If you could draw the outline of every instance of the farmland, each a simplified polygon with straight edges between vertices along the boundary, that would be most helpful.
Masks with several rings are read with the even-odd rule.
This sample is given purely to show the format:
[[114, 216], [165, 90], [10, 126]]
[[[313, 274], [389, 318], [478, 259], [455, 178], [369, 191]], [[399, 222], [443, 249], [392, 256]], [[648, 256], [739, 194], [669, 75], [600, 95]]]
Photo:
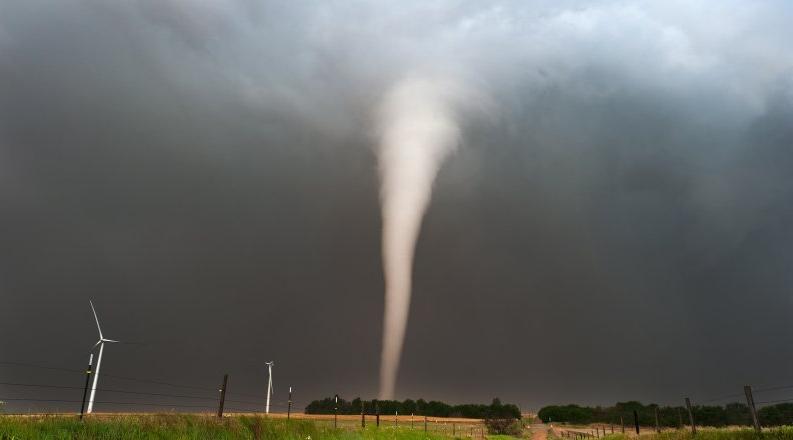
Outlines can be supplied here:
[[456, 437], [483, 438], [483, 432], [478, 421], [453, 419], [428, 421], [427, 433], [418, 423], [411, 425], [383, 417], [379, 429], [371, 419], [366, 428], [360, 428], [360, 419], [352, 416], [339, 416], [337, 429], [332, 419], [314, 416], [305, 418], [296, 417], [288, 420], [282, 415], [266, 418], [259, 415], [232, 414], [221, 419], [208, 414], [109, 414], [89, 416], [82, 422], [74, 415], [14, 415], [0, 416], [0, 440], [69, 439], [105, 439], [110, 440], [167, 439], [238, 439], [351, 440], [361, 439], [416, 440], [440, 440]]
[[699, 427], [696, 436], [687, 429], [665, 429], [659, 434], [649, 427], [642, 427], [641, 436], [631, 431], [592, 435], [603, 426], [554, 424], [524, 425], [524, 430], [513, 437], [487, 434], [481, 420], [452, 418], [428, 418], [425, 432], [422, 418], [411, 424], [409, 418], [381, 417], [379, 428], [374, 422], [374, 418], [367, 418], [366, 428], [361, 428], [360, 417], [348, 415], [338, 416], [337, 420], [320, 415], [293, 414], [291, 419], [287, 420], [285, 414], [271, 414], [268, 418], [258, 414], [230, 414], [220, 419], [211, 414], [116, 414], [107, 413], [88, 416], [82, 422], [75, 414], [46, 415], [0, 415], [0, 440], [69, 439], [81, 440], [204, 439], [234, 440], [239, 439], [334, 440], [439, 440], [463, 439], [480, 440], [508, 440], [516, 437], [535, 440], [564, 440], [568, 439], [597, 440], [764, 440], [768, 439], [793, 440], [793, 427], [766, 428], [759, 434], [750, 428], [729, 427], [721, 428]]

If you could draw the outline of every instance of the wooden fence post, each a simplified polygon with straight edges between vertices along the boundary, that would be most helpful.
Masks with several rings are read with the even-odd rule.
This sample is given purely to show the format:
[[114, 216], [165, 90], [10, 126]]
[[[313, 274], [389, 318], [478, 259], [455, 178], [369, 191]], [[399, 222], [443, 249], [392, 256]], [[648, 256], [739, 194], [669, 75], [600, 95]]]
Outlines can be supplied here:
[[86, 378], [83, 397], [82, 398], [82, 404], [80, 412], [80, 420], [82, 420], [84, 415], [86, 399], [91, 377], [92, 371], [93, 353], [91, 353], [89, 357], [89, 361], [88, 366], [86, 372]]
[[221, 418], [223, 417], [224, 404], [225, 400], [226, 389], [227, 389], [228, 374], [225, 374], [224, 377], [222, 387], [219, 391], [220, 391], [220, 398], [218, 412], [218, 417]]
[[689, 419], [691, 426], [692, 434], [696, 434], [696, 427], [695, 423], [692, 409], [691, 405], [690, 400], [687, 396], [685, 399], [685, 401], [689, 417]]
[[752, 390], [751, 386], [747, 385], [744, 388], [748, 406], [751, 414], [754, 427], [756, 432], [761, 433], [761, 427], [758, 416], [755, 404], [753, 397]]
[[338, 428], [337, 427], [338, 404], [338, 394], [336, 394], [334, 398], [335, 403], [334, 404], [334, 429]]
[[292, 388], [290, 385], [289, 389], [288, 402], [287, 421], [289, 421], [290, 420], [292, 403]]

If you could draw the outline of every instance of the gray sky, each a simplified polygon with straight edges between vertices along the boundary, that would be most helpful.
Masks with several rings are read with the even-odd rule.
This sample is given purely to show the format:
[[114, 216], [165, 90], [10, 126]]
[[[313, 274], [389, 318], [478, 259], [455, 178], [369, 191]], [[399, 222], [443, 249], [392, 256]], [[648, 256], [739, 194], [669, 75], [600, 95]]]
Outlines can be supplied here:
[[[106, 348], [101, 388], [180, 394], [192, 391], [123, 380], [112, 375], [206, 387], [208, 395], [227, 371], [232, 392], [260, 395], [265, 390], [265, 361], [274, 359], [276, 402], [294, 385], [298, 404], [330, 394], [376, 396], [383, 297], [377, 171], [372, 111], [389, 84], [416, 71], [441, 72], [470, 84], [482, 99], [465, 119], [462, 146], [441, 168], [416, 251], [413, 300], [397, 390], [398, 397], [480, 402], [496, 396], [527, 408], [569, 401], [606, 404], [629, 399], [678, 404], [687, 395], [696, 401], [741, 392], [740, 386], [793, 384], [793, 270], [793, 29], [793, 7], [784, 1], [542, 2], [371, 2], [135, 1], [125, 2], [25, 0], [0, 3], [0, 360], [80, 370], [96, 337], [87, 299], [94, 299], [107, 337], [133, 342]], [[80, 373], [0, 364], [0, 381], [82, 387]], [[0, 386], [0, 398], [79, 400], [81, 390]], [[193, 401], [100, 392], [97, 400], [197, 404]], [[9, 409], [72, 407], [72, 403], [9, 401]], [[129, 408], [121, 405], [97, 404], [97, 411]]]

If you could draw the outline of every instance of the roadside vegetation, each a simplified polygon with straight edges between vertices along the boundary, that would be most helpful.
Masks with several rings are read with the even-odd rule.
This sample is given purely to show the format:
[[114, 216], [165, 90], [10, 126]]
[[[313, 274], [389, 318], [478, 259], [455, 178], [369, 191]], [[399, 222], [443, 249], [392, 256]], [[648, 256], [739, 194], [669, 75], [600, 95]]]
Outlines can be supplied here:
[[81, 422], [76, 416], [0, 416], [0, 440], [164, 440], [248, 440], [271, 439], [300, 440], [446, 440], [450, 437], [442, 434], [418, 430], [368, 427], [364, 430], [354, 430], [336, 429], [304, 420], [269, 419], [255, 416], [232, 416], [219, 419], [210, 416], [192, 415], [170, 415], [157, 415], [92, 416]]
[[[681, 430], [658, 433], [652, 433], [642, 434], [638, 439], [645, 440], [773, 440], [793, 440], [793, 427], [777, 427], [779, 428], [764, 429], [761, 434], [757, 434], [753, 429], [709, 429], [707, 428], [698, 430], [697, 434], [693, 435], [690, 430]], [[637, 438], [621, 434], [614, 434], [601, 438], [605, 440], [629, 440]]]
[[[643, 433], [638, 436], [631, 434], [623, 434], [619, 433], [611, 434], [598, 438], [597, 440], [793, 440], [793, 427], [789, 426], [784, 427], [766, 428], [759, 434], [752, 429], [748, 428], [699, 428], [696, 435], [692, 434], [690, 430], [686, 429], [665, 431], [660, 433], [650, 432]], [[567, 440], [567, 438], [554, 435], [552, 431], [549, 431], [548, 440]], [[589, 437], [590, 440], [595, 440], [593, 437]]]
[[[600, 423], [620, 425], [621, 417], [627, 427], [634, 424], [633, 411], [637, 412], [640, 426], [655, 426], [655, 410], [658, 409], [659, 423], [662, 427], [676, 427], [689, 423], [687, 408], [680, 406], [661, 406], [654, 404], [645, 405], [636, 401], [619, 402], [609, 407], [590, 407], [571, 404], [547, 406], [541, 409], [537, 415], [545, 422], [583, 424]], [[697, 425], [717, 427], [736, 426], [750, 426], [752, 421], [748, 406], [741, 403], [729, 403], [723, 406], [713, 405], [696, 405], [691, 408]], [[771, 404], [758, 409], [758, 416], [763, 426], [779, 426], [790, 424], [793, 419], [793, 404], [789, 403]]]

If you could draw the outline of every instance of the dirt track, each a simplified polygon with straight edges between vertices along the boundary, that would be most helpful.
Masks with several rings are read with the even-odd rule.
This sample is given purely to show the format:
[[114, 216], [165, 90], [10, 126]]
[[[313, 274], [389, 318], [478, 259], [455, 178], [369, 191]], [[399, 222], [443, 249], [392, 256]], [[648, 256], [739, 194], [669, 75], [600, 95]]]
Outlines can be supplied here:
[[531, 430], [532, 434], [531, 436], [531, 440], [547, 440], [547, 435], [548, 427], [543, 424], [537, 424], [531, 426]]

